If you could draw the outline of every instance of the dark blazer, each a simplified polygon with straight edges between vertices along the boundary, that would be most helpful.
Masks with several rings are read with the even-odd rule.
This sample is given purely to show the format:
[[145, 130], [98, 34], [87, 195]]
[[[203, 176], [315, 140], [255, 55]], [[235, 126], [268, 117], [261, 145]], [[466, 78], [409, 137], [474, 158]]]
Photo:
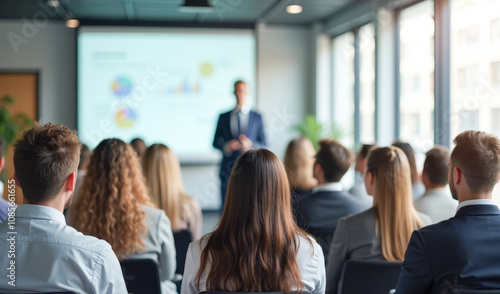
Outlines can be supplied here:
[[413, 232], [405, 256], [400, 277], [396, 289], [396, 294], [431, 293], [446, 293], [444, 289], [460, 288], [465, 289], [500, 289], [500, 211], [496, 205], [473, 205], [463, 207], [456, 213], [455, 217]]
[[[225, 190], [232, 169], [236, 161], [241, 154], [241, 151], [237, 151], [233, 152], [229, 155], [224, 153], [223, 148], [224, 144], [233, 139], [237, 139], [239, 136], [232, 136], [230, 119], [232, 110], [231, 111], [221, 114], [218, 121], [213, 143], [213, 147], [214, 147], [222, 151], [223, 155], [219, 174], [221, 181], [221, 192], [223, 195], [223, 200], [225, 195]], [[266, 143], [263, 124], [261, 115], [254, 111], [250, 111], [248, 125], [246, 130], [244, 133], [253, 143], [253, 147], [265, 147]]]
[[339, 219], [345, 216], [363, 211], [369, 208], [369, 207], [359, 202], [346, 192], [342, 191], [318, 191], [307, 197], [302, 198], [299, 202], [297, 210], [298, 216], [303, 218], [304, 223], [303, 227], [307, 230], [308, 228], [312, 228], [316, 230], [320, 229], [329, 232], [334, 232]]

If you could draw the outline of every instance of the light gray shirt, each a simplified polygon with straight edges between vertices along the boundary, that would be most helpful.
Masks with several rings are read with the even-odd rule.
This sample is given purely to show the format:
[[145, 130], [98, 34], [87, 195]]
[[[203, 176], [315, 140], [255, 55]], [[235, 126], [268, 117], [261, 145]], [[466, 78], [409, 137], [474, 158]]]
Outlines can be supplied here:
[[[0, 224], [0, 292], [17, 293], [24, 293], [32, 291], [41, 292], [52, 292], [69, 291], [79, 293], [127, 293], [127, 291], [118, 259], [107, 242], [90, 236], [85, 236], [66, 224], [64, 216], [60, 211], [46, 206], [36, 205], [21, 205], [16, 209], [15, 220], [12, 228], [8, 220]], [[13, 259], [15, 263], [15, 288], [7, 283], [12, 280], [6, 276], [10, 273], [7, 269]], [[8, 252], [13, 248], [15, 258], [10, 259]], [[13, 242], [8, 238], [16, 238]]]
[[414, 202], [415, 209], [431, 217], [432, 223], [436, 223], [450, 218], [454, 216], [458, 205], [458, 201], [452, 198], [452, 196], [448, 186], [443, 188], [431, 189], [427, 190], [423, 196]]
[[[248, 127], [249, 122], [249, 118], [250, 108], [248, 104], [244, 104], [241, 108], [240, 119], [240, 128], [241, 134], [244, 134]], [[237, 105], [236, 108], [231, 112], [230, 117], [230, 128], [232, 133], [235, 138], [238, 138], [238, 112], [240, 109]]]
[[[309, 291], [314, 294], [323, 294], [325, 290], [326, 280], [325, 274], [324, 259], [322, 250], [315, 240], [311, 239], [314, 245], [314, 249], [307, 240], [300, 236], [299, 237], [299, 249], [297, 253], [297, 261], [304, 286], [304, 290]], [[199, 287], [196, 286], [195, 279], [200, 265], [201, 253], [206, 243], [206, 237], [191, 243], [187, 252], [186, 262], [181, 290], [181, 294], [197, 294], [202, 291], [206, 291], [206, 283], [209, 270], [205, 269], [201, 278]]]

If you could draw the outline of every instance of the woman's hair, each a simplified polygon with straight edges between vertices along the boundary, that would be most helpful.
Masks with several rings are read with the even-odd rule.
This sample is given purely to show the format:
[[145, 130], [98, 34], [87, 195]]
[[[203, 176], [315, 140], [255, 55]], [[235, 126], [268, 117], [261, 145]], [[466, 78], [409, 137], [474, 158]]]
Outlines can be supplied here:
[[208, 271], [206, 287], [209, 291], [263, 292], [279, 291], [289, 292], [293, 286], [300, 290], [304, 287], [297, 261], [297, 255], [299, 244], [298, 234], [302, 236], [313, 245], [307, 234], [297, 227], [293, 219], [290, 202], [290, 188], [286, 173], [283, 165], [276, 155], [266, 149], [252, 149], [242, 154], [235, 164], [228, 183], [227, 198], [221, 218], [217, 228], [211, 233], [203, 237], [202, 241], [206, 241], [206, 245], [202, 251], [200, 267], [196, 276], [195, 283], [199, 285], [203, 272]]
[[397, 147], [392, 146], [390, 147], [377, 148], [370, 151], [367, 159], [366, 168], [366, 173], [370, 172], [373, 174], [375, 185], [373, 206], [376, 214], [376, 222], [379, 224], [382, 248], [382, 252], [385, 259], [389, 261], [403, 260], [405, 251], [413, 231], [425, 225], [414, 208], [411, 187], [411, 179], [409, 163], [405, 154]]
[[130, 254], [145, 251], [145, 246], [140, 235], [147, 234], [145, 219], [145, 214], [140, 204], [152, 206], [144, 181], [138, 157], [132, 147], [118, 139], [105, 139], [94, 150], [88, 166], [87, 172], [75, 202], [71, 207], [70, 218], [70, 224], [85, 235], [91, 235], [103, 239], [109, 243], [117, 256], [121, 259]]
[[313, 176], [314, 160], [315, 162], [314, 156], [316, 152], [312, 143], [307, 137], [299, 137], [289, 143], [286, 150], [284, 162], [285, 166], [288, 170], [290, 183], [292, 188], [305, 191], [310, 189], [316, 185], [317, 181]]
[[396, 141], [391, 145], [399, 148], [403, 151], [407, 158], [409, 162], [410, 169], [411, 175], [411, 183], [414, 184], [420, 181], [420, 177], [417, 168], [414, 149], [412, 147], [409, 143], [398, 141]]
[[188, 204], [193, 200], [185, 194], [182, 183], [181, 172], [179, 161], [173, 152], [166, 146], [162, 144], [153, 144], [145, 151], [143, 159], [143, 170], [147, 185], [151, 194], [153, 202], [160, 208], [164, 210], [171, 221], [173, 231], [179, 231], [179, 222], [181, 215], [190, 220], [189, 213], [193, 213]]

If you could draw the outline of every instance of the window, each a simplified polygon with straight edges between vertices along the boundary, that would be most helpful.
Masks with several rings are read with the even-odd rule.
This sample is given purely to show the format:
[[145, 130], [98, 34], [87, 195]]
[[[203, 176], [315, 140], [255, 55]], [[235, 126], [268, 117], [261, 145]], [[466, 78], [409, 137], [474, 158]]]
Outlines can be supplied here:
[[[474, 129], [489, 132], [497, 132], [497, 109], [500, 109], [500, 100], [494, 98], [498, 97], [497, 90], [500, 83], [500, 45], [492, 41], [500, 38], [500, 1], [485, 1], [451, 0], [451, 29], [450, 60], [451, 64], [450, 115], [451, 140], [463, 130]], [[466, 46], [476, 44], [473, 50]]]
[[360, 136], [360, 143], [371, 143], [375, 142], [375, 29], [373, 24], [368, 24], [359, 28], [359, 34], [360, 46], [359, 44], [360, 58]]
[[496, 85], [500, 85], [500, 62], [495, 62], [491, 64], [491, 68], [492, 84]]
[[491, 109], [491, 132], [497, 136], [500, 137], [500, 109]]
[[399, 67], [401, 88], [400, 89], [400, 139], [409, 142], [417, 150], [425, 150], [428, 146], [432, 146], [434, 141], [434, 121], [433, 117], [434, 107], [433, 77], [434, 67], [434, 5], [433, 1], [424, 1], [400, 11], [399, 20], [400, 28], [399, 37], [400, 41], [399, 48], [405, 48], [405, 54], [400, 56], [400, 62]]
[[344, 135], [340, 140], [342, 144], [348, 148], [354, 149], [354, 52], [354, 33], [349, 32], [333, 38], [333, 94], [333, 121], [337, 127], [341, 129]]
[[479, 26], [475, 26], [477, 27], [468, 28], [460, 30], [459, 35], [459, 43], [461, 47], [462, 47], [479, 44], [480, 36]]

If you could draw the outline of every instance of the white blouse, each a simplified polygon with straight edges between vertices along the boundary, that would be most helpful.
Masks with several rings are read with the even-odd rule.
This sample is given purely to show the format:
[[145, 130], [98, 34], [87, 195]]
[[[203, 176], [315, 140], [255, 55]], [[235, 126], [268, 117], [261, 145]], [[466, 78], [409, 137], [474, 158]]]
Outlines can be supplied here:
[[[326, 283], [324, 256], [321, 248], [314, 239], [311, 238], [314, 248], [310, 244], [305, 238], [299, 235], [299, 247], [297, 255], [297, 261], [304, 286], [304, 290], [309, 291], [314, 294], [324, 294]], [[187, 252], [185, 267], [181, 291], [181, 294], [197, 294], [202, 291], [206, 291], [206, 282], [208, 274], [207, 268], [201, 278], [199, 287], [196, 287], [195, 280], [200, 264], [202, 248], [200, 247], [205, 247], [207, 238], [203, 238], [191, 243]], [[291, 289], [296, 291], [296, 288]]]

